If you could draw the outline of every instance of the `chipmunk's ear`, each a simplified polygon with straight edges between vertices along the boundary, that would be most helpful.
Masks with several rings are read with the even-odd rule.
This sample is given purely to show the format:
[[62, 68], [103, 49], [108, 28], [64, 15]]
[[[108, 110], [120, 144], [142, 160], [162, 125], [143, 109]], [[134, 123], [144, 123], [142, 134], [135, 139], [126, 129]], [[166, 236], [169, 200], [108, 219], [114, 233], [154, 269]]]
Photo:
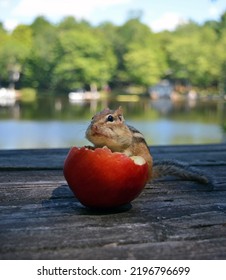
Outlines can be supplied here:
[[120, 107], [116, 110], [118, 114], [119, 114], [123, 116], [123, 110], [121, 106], [118, 106]]
[[117, 114], [119, 119], [122, 123], [124, 122], [123, 111], [122, 107], [120, 105], [119, 107], [116, 111]]
[[100, 113], [101, 114], [109, 114], [111, 110], [107, 107], [108, 108], [103, 109]]

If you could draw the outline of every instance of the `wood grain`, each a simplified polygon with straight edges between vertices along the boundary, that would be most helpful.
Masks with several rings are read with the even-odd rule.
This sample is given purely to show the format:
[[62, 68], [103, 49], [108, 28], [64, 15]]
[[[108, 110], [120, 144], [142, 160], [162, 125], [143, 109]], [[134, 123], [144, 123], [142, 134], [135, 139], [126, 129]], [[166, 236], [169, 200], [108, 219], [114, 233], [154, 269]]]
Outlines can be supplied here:
[[66, 183], [62, 171], [63, 163], [69, 149], [25, 150], [6, 150], [0, 151], [0, 259], [226, 259], [226, 144], [219, 144], [215, 145], [175, 146], [162, 146], [150, 147], [155, 159], [179, 159], [199, 168], [214, 178], [214, 190], [210, 191], [204, 186], [194, 182], [184, 181], [174, 178], [166, 178], [151, 182], [137, 199], [128, 205], [110, 212], [104, 212], [92, 211], [82, 206], [73, 195]]

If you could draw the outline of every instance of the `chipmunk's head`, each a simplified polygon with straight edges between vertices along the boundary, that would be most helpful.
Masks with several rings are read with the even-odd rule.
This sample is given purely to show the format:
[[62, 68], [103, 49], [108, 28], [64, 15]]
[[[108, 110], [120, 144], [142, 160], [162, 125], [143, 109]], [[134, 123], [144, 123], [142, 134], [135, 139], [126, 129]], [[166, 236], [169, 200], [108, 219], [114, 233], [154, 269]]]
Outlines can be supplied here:
[[86, 138], [96, 146], [94, 147], [102, 147], [106, 146], [113, 151], [121, 152], [122, 151], [131, 145], [132, 141], [132, 136], [131, 132], [127, 126], [124, 121], [123, 112], [121, 106], [116, 110], [111, 110], [107, 108], [93, 116], [92, 120], [86, 132]]

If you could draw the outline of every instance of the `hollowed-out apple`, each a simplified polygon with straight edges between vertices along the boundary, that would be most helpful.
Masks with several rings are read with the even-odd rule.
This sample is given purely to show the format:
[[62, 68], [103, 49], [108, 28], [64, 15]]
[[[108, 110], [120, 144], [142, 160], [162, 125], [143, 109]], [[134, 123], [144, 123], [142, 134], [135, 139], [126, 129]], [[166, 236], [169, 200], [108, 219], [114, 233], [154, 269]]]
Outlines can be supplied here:
[[66, 181], [78, 200], [85, 206], [99, 208], [111, 208], [123, 205], [129, 203], [139, 195], [143, 189], [148, 179], [148, 166], [145, 160], [141, 157], [129, 157], [121, 153], [113, 152], [107, 148], [100, 148], [92, 149], [85, 147], [80, 148], [74, 147], [69, 151], [64, 164], [64, 174]]

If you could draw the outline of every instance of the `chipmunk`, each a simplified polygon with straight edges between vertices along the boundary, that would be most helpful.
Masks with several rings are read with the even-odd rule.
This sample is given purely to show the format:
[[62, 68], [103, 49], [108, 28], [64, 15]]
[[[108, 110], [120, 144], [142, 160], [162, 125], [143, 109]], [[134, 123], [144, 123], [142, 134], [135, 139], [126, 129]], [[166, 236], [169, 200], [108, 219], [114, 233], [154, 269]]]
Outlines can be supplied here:
[[146, 161], [149, 168], [149, 180], [159, 178], [164, 176], [171, 175], [205, 184], [210, 184], [210, 178], [200, 172], [198, 169], [190, 167], [188, 164], [180, 162], [176, 160], [168, 160], [154, 161], [144, 137], [143, 134], [133, 127], [125, 123], [122, 107], [121, 106], [115, 110], [105, 109], [93, 116], [92, 120], [86, 131], [86, 137], [92, 144], [93, 142], [95, 148], [107, 146], [112, 152], [121, 152], [128, 156], [142, 156]]

